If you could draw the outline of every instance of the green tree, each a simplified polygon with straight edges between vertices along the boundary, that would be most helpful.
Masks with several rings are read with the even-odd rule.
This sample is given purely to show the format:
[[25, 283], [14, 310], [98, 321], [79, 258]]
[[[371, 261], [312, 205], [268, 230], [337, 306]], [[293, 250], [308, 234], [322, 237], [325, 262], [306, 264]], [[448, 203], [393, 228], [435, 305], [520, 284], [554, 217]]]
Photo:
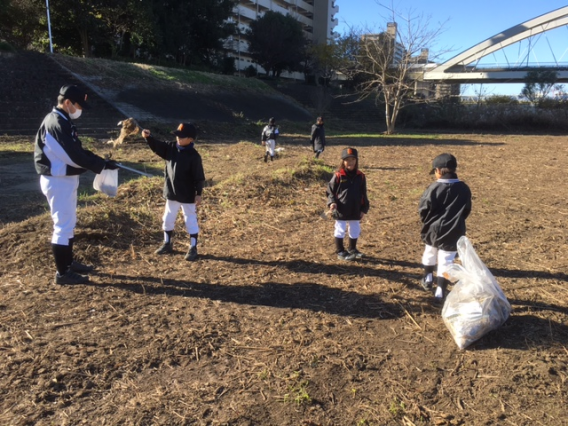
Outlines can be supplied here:
[[0, 0], [0, 38], [6, 41], [17, 48], [24, 49], [31, 45], [32, 43], [43, 35], [43, 29], [47, 34], [47, 28], [42, 26], [42, 20], [45, 21], [46, 17], [45, 3], [41, 4], [38, 0]]
[[250, 24], [250, 29], [247, 33], [249, 40], [249, 51], [254, 61], [263, 67], [266, 71], [274, 76], [279, 76], [284, 70], [293, 71], [297, 71], [302, 69], [302, 63], [305, 58], [305, 53], [307, 42], [303, 34], [302, 25], [290, 15], [284, 15], [280, 13], [271, 11], [267, 11], [263, 16]]
[[349, 69], [353, 67], [353, 59], [358, 43], [352, 37], [350, 33], [346, 35], [337, 37], [326, 44], [311, 44], [306, 47], [305, 73], [319, 77], [326, 83], [330, 81], [340, 70], [345, 73], [349, 74]]
[[211, 65], [222, 48], [223, 40], [234, 32], [234, 26], [226, 22], [235, 4], [235, 0], [166, 0], [154, 3], [154, 10], [160, 35], [159, 50], [162, 55], [172, 55], [181, 65], [202, 64]]
[[525, 79], [525, 85], [521, 91], [521, 95], [534, 105], [538, 105], [541, 104], [555, 86], [557, 81], [557, 75], [556, 71], [535, 69], [527, 72]]

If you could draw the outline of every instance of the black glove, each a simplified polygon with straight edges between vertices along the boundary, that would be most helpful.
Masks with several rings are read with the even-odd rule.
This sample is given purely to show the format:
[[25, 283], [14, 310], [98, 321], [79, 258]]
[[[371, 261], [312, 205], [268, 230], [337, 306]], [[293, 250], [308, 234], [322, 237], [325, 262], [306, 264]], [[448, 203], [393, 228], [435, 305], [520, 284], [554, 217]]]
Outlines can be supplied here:
[[112, 160], [106, 160], [104, 169], [113, 170], [115, 170], [119, 168], [116, 161]]

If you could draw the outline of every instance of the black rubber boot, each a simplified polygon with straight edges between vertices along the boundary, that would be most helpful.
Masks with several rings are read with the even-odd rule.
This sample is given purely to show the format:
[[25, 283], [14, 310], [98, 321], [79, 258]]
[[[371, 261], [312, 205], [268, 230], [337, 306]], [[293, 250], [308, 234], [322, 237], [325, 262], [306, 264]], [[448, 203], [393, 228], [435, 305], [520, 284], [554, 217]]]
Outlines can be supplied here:
[[351, 260], [360, 259], [363, 257], [363, 253], [360, 252], [357, 248], [357, 243], [358, 239], [349, 238], [349, 246], [348, 250], [349, 254], [349, 258], [346, 260]]
[[436, 267], [436, 265], [432, 265], [428, 266], [424, 265], [424, 275], [420, 282], [421, 285], [423, 289], [427, 291], [431, 291], [433, 286], [433, 279], [434, 281], [433, 273]]
[[55, 276], [54, 282], [61, 285], [70, 284], [81, 284], [89, 282], [89, 277], [77, 274], [71, 269], [72, 259], [72, 254], [71, 247], [57, 244], [52, 244], [52, 249], [54, 256], [57, 272]]
[[193, 261], [198, 259], [197, 245], [198, 239], [198, 234], [190, 234], [190, 246], [188, 251], [185, 257], [185, 260], [189, 261]]
[[336, 251], [337, 253], [344, 252], [345, 252], [344, 243], [342, 238], [340, 238], [336, 237], [335, 239]]
[[264, 161], [266, 164], [268, 157], [268, 153], [265, 153], [264, 157]]
[[57, 271], [61, 276], [67, 272], [72, 261], [72, 254], [70, 246], [61, 245], [52, 243], [51, 245]]
[[[448, 293], [447, 286], [448, 288], [449, 281], [450, 280], [448, 280], [442, 276], [438, 276], [437, 279], [437, 287], [442, 290], [441, 291], [441, 298], [439, 295], [434, 298], [439, 299], [441, 299], [441, 301], [444, 301]], [[436, 294], [440, 294], [439, 293], [436, 289]]]

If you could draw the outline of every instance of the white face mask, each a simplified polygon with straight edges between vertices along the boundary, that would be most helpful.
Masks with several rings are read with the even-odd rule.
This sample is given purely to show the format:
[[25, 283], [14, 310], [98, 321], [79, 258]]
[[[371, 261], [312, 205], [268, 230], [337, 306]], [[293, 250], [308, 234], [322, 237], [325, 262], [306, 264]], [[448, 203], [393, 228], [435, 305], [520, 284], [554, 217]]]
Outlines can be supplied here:
[[69, 117], [74, 120], [79, 118], [81, 115], [83, 110], [76, 108], [74, 112], [72, 113], [71, 114], [68, 110]]

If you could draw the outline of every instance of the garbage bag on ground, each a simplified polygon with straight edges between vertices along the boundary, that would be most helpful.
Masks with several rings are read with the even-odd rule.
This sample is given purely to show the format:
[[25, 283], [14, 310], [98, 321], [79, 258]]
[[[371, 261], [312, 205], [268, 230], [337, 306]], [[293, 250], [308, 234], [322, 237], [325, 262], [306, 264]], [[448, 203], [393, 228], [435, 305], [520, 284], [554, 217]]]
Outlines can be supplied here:
[[447, 272], [447, 278], [456, 283], [452, 290], [447, 297], [442, 312], [443, 320], [459, 348], [463, 349], [489, 332], [501, 326], [509, 318], [511, 307], [495, 278], [478, 256], [468, 238], [464, 236], [458, 240], [457, 249], [461, 264], [453, 264]]
[[93, 184], [94, 189], [98, 191], [102, 192], [111, 197], [117, 196], [118, 180], [118, 170], [103, 169], [101, 173], [96, 175]]

